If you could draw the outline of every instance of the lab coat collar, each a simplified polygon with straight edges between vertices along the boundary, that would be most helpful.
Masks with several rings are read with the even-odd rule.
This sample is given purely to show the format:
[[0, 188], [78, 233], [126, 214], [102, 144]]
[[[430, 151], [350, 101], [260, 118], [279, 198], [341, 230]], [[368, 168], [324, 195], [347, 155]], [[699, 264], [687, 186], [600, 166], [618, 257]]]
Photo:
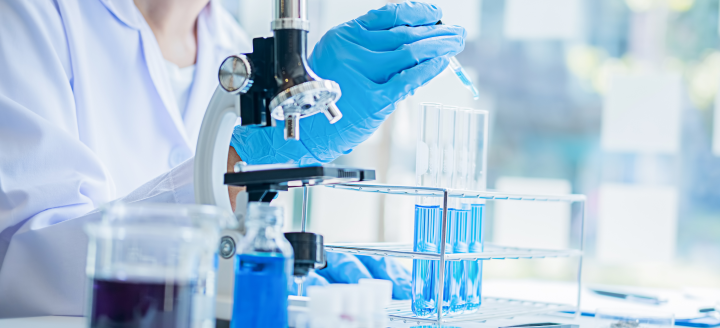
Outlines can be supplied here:
[[119, 20], [128, 26], [134, 29], [139, 30], [141, 25], [144, 21], [143, 15], [138, 15], [139, 11], [132, 0], [100, 0], [113, 15]]
[[232, 18], [223, 11], [222, 5], [219, 0], [211, 0], [199, 15], [197, 24], [198, 40], [198, 50], [195, 75], [184, 117], [180, 115], [170, 82], [164, 67], [164, 59], [158, 45], [153, 32], [132, 0], [100, 0], [115, 17], [130, 28], [139, 30], [143, 49], [143, 54], [151, 77], [163, 104], [186, 144], [191, 150], [195, 149], [201, 123], [207, 106], [217, 84], [217, 70], [224, 56], [230, 55], [239, 49], [248, 48], [249, 44], [243, 33], [244, 40], [239, 40], [235, 37], [238, 33], [230, 33], [227, 20]]

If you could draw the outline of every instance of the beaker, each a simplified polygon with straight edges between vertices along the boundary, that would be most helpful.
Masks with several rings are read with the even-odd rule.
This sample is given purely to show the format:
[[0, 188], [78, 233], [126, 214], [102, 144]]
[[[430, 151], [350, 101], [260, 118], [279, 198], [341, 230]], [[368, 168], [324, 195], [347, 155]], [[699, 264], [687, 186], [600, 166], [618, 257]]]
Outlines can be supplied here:
[[218, 207], [205, 205], [156, 204], [129, 204], [117, 203], [104, 208], [101, 221], [86, 224], [85, 230], [89, 238], [89, 243], [86, 270], [89, 283], [87, 298], [87, 325], [94, 328], [115, 327], [213, 327], [215, 320], [214, 312], [216, 281], [217, 253], [221, 229], [234, 228], [237, 224], [235, 217], [229, 212]]

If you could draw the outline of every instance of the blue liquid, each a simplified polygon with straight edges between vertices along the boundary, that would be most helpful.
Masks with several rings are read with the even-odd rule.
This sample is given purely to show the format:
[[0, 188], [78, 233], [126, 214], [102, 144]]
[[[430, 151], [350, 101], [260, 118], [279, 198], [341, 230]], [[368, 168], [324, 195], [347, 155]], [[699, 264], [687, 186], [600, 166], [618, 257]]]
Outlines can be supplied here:
[[[414, 314], [422, 317], [432, 315], [436, 313], [437, 301], [437, 283], [439, 278], [437, 269], [438, 261], [426, 260], [413, 260], [412, 287], [412, 299], [411, 308]], [[428, 206], [416, 205], [415, 212], [414, 251], [418, 252], [439, 253], [440, 238], [441, 210], [439, 206]]]
[[[466, 286], [466, 313], [474, 312], [481, 306], [482, 292], [482, 261], [464, 261], [467, 275]], [[485, 207], [484, 204], [471, 204], [470, 217], [468, 221], [468, 235], [469, 253], [483, 252], [482, 226]]]
[[[466, 286], [465, 261], [446, 261], [443, 301], [443, 311], [451, 315], [462, 314], [466, 308]], [[456, 209], [452, 208], [448, 210], [448, 226], [446, 240], [446, 253], [468, 253], [468, 217], [471, 210]]]
[[279, 254], [270, 253], [266, 255], [256, 255], [240, 254], [236, 256], [234, 301], [231, 328], [270, 327], [288, 327], [287, 311], [288, 287], [287, 274], [285, 270], [287, 259]]
[[[418, 316], [427, 316], [436, 314], [439, 273], [439, 261], [423, 260], [414, 260], [413, 264], [412, 293], [412, 312]], [[414, 252], [440, 253], [442, 211], [439, 206], [430, 206], [416, 205], [415, 212]], [[444, 277], [442, 312], [451, 315], [463, 313], [466, 309], [467, 279], [465, 261], [448, 261], [445, 268]], [[462, 253], [468, 251], [469, 237], [467, 229], [470, 210], [448, 209], [448, 226], [446, 238], [446, 253]]]
[[460, 68], [461, 69], [454, 70], [454, 71], [456, 75], [465, 86], [467, 88], [471, 91], [475, 100], [479, 99], [479, 92], [472, 82], [468, 77], [466, 71], [465, 73], [464, 69]]

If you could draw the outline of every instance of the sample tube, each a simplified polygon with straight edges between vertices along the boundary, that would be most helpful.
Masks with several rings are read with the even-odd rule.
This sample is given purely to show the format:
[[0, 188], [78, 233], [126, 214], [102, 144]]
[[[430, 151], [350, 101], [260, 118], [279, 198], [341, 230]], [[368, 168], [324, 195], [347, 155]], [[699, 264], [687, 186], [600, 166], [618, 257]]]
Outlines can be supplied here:
[[[482, 191], [486, 189], [487, 178], [486, 174], [488, 139], [488, 112], [483, 110], [470, 110], [468, 120], [468, 134], [467, 183], [467, 189]], [[484, 201], [479, 199], [465, 201], [463, 208], [470, 210], [467, 226], [468, 253], [478, 253], [483, 251], [483, 238], [482, 230], [485, 207]], [[466, 313], [475, 312], [481, 306], [482, 274], [482, 261], [464, 261], [466, 276], [465, 292], [466, 298]]]
[[[453, 119], [452, 124], [444, 120], [441, 132], [441, 141], [443, 137], [447, 143], [452, 135], [452, 146], [443, 148], [451, 150], [442, 157], [446, 160], [442, 172], [451, 171], [449, 182], [441, 185], [456, 189], [465, 189], [467, 180], [467, 164], [470, 110], [460, 109], [456, 107], [444, 106], [443, 111], [445, 116]], [[466, 280], [465, 265], [463, 261], [446, 262], [445, 268], [444, 301], [443, 306], [451, 316], [463, 313], [466, 308]], [[446, 253], [464, 253], [468, 252], [467, 227], [469, 210], [462, 207], [461, 199], [455, 198], [449, 200]]]
[[[450, 67], [459, 79], [463, 85], [467, 88], [473, 93], [473, 97], [475, 100], [479, 99], [479, 93], [477, 89], [474, 85], [471, 79], [457, 59], [453, 56], [448, 57]], [[443, 23], [441, 20], [436, 23], [436, 25], [443, 25]]]
[[[420, 110], [420, 120], [416, 153], [416, 185], [426, 187], [438, 187], [439, 179], [442, 160], [442, 155], [440, 141], [440, 123], [442, 105], [434, 103], [422, 103]], [[422, 252], [439, 253], [441, 240], [440, 236], [441, 214], [440, 199], [433, 197], [417, 197], [415, 211], [414, 238], [414, 252]], [[411, 310], [418, 316], [429, 316], [435, 313], [438, 302], [437, 298], [438, 262], [430, 260], [414, 260], [412, 278], [412, 297]]]
[[455, 57], [449, 57], [449, 65], [450, 67], [463, 84], [463, 85], [471, 91], [475, 100], [479, 99], [479, 93], [469, 76]]

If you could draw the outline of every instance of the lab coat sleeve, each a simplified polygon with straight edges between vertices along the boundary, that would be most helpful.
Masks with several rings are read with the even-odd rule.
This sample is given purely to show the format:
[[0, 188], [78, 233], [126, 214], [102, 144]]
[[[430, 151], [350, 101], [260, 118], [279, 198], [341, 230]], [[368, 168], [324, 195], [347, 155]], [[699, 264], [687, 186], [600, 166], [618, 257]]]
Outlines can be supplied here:
[[[108, 184], [101, 165], [91, 152], [76, 140], [26, 109], [0, 95], [0, 107], [2, 111], [0, 124], [0, 222], [4, 228], [0, 232], [0, 318], [48, 315], [83, 315], [87, 282], [85, 271], [87, 239], [82, 225], [99, 218], [100, 214], [96, 208], [109, 200]], [[121, 200], [130, 203], [141, 202], [194, 203], [192, 178], [193, 158], [170, 171], [148, 182]]]
[[[0, 112], [0, 318], [51, 315], [83, 315], [87, 282], [85, 271], [87, 240], [83, 225], [99, 217], [98, 207], [116, 198], [114, 184], [99, 158], [81, 140], [74, 103], [72, 66], [59, 5], [52, 1], [0, 0]], [[193, 202], [192, 159], [149, 182], [124, 198], [129, 202]]]

